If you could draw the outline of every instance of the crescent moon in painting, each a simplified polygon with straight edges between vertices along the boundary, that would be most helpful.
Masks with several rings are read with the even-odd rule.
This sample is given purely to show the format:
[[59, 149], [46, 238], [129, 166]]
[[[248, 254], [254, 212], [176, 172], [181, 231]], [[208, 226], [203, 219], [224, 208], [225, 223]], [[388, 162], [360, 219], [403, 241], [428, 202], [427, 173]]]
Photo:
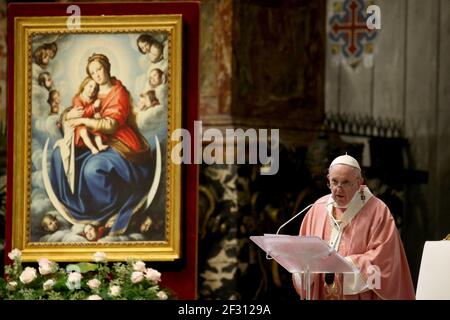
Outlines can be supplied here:
[[[51, 184], [48, 173], [47, 160], [48, 147], [49, 139], [47, 139], [44, 147], [42, 159], [42, 173], [44, 186], [50, 201], [58, 212], [62, 215], [65, 219], [73, 224], [78, 222], [70, 217], [67, 210], [63, 204], [59, 200], [53, 190]], [[156, 194], [160, 180], [161, 176], [161, 154], [159, 140], [155, 134], [156, 156], [156, 161], [154, 178], [148, 194], [146, 194], [143, 198], [136, 206], [133, 210], [133, 214], [137, 212], [143, 205], [146, 201], [145, 209], [147, 209], [151, 204]]]

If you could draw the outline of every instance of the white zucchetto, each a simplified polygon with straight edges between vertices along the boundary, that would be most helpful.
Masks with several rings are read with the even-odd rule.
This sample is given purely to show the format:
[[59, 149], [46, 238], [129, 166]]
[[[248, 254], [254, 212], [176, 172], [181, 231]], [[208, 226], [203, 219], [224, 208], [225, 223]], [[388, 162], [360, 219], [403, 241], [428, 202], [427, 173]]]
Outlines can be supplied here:
[[361, 170], [361, 169], [357, 160], [354, 158], [346, 154], [346, 155], [339, 156], [333, 160], [329, 167], [331, 169], [332, 166], [339, 164], [343, 164], [359, 169], [357, 170]]

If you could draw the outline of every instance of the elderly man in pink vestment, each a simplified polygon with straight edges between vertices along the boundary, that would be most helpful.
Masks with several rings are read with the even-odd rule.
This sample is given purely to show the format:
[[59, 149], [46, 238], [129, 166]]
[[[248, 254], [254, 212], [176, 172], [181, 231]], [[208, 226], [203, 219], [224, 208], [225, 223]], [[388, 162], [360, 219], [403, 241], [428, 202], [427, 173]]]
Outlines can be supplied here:
[[[354, 267], [356, 272], [352, 274], [314, 274], [311, 292], [311, 299], [414, 299], [415, 295], [408, 264], [400, 237], [393, 218], [386, 204], [372, 194], [367, 186], [363, 185], [363, 180], [360, 167], [357, 160], [347, 154], [336, 158], [330, 165], [328, 177], [331, 194], [318, 199], [305, 216], [300, 229], [300, 236], [317, 236], [321, 238], [348, 260]], [[304, 297], [294, 276], [293, 281], [296, 291]]]

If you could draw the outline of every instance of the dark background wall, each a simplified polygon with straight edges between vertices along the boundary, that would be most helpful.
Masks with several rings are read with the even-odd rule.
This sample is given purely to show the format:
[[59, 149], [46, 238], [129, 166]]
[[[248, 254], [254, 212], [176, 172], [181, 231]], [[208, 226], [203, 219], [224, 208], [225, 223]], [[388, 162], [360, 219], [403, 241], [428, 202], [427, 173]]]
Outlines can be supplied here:
[[[235, 209], [225, 207], [219, 180], [211, 183], [211, 167], [201, 169], [201, 197], [204, 201], [199, 213], [207, 231], [213, 233], [218, 247], [211, 249], [211, 244], [200, 246], [200, 286], [205, 297], [264, 297], [274, 295], [281, 299], [293, 299], [289, 279], [278, 266], [261, 258], [261, 253], [247, 242], [248, 235], [272, 232], [299, 209], [325, 192], [323, 178], [333, 155], [348, 151], [360, 160], [366, 172], [366, 181], [373, 191], [389, 205], [403, 239], [413, 278], [416, 285], [424, 241], [441, 240], [450, 230], [450, 216], [446, 213], [450, 203], [446, 196], [449, 191], [450, 155], [446, 144], [450, 136], [449, 125], [450, 86], [448, 49], [450, 42], [448, 11], [450, 4], [449, 0], [399, 0], [361, 1], [367, 6], [369, 2], [381, 6], [382, 26], [373, 42], [366, 46], [360, 59], [349, 59], [336, 52], [336, 43], [329, 37], [332, 15], [343, 10], [344, 1], [203, 1], [201, 64], [201, 118], [210, 127], [248, 127], [281, 128], [280, 171], [276, 177], [260, 177], [254, 168], [221, 168], [233, 185]], [[227, 272], [212, 273], [219, 262], [227, 266]], [[232, 241], [237, 251], [219, 250]], [[247, 283], [246, 292], [239, 291], [239, 283]], [[299, 226], [294, 224], [288, 232], [295, 233]], [[215, 206], [208, 206], [213, 198]]]

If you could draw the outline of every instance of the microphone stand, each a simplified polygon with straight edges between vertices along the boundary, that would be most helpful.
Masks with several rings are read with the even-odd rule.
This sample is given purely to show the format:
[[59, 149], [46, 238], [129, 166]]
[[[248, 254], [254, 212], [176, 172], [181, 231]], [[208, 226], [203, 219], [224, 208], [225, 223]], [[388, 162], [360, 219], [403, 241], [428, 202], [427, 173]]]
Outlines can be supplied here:
[[279, 227], [276, 233], [276, 235], [278, 235], [280, 230], [290, 222], [300, 215], [301, 214], [306, 210], [313, 206], [316, 203], [313, 203], [309, 205], [302, 210], [298, 213], [296, 214], [292, 217], [286, 222]]
[[[290, 222], [296, 218], [300, 215], [305, 211], [311, 207], [316, 204], [324, 204], [328, 202], [326, 201], [321, 201], [323, 202], [319, 202], [313, 203], [309, 205], [296, 214], [283, 224], [279, 227], [275, 235], [279, 235], [279, 231]], [[266, 255], [266, 259], [270, 260], [274, 259], [269, 255], [269, 252], [267, 252]], [[332, 201], [331, 204], [335, 202], [336, 201]]]
[[[296, 283], [306, 291], [306, 299], [309, 300], [311, 299], [311, 276], [309, 268], [309, 266], [306, 266], [306, 270], [301, 274], [297, 273], [294, 274], [294, 278], [293, 278]], [[327, 202], [328, 201], [323, 201], [321, 202], [313, 203], [307, 206], [299, 212], [292, 217], [287, 221], [279, 227], [275, 235], [278, 235], [280, 230], [289, 223], [315, 204], [326, 204]], [[266, 253], [266, 258], [269, 259], [274, 259], [268, 255], [270, 254], [269, 253]], [[336, 203], [335, 202], [335, 201], [330, 202], [330, 204]], [[333, 273], [333, 277], [334, 279], [334, 275]]]

